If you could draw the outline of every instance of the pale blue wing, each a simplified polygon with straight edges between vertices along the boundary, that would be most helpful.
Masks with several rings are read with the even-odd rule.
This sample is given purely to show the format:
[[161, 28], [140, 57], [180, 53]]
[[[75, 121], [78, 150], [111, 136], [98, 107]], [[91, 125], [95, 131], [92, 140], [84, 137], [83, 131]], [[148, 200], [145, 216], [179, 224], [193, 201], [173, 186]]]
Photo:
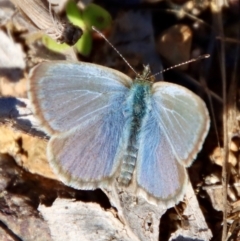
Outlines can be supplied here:
[[170, 206], [175, 204], [182, 196], [184, 187], [185, 187], [187, 179], [186, 171], [184, 167], [177, 161], [167, 138], [163, 130], [159, 124], [158, 118], [156, 117], [157, 113], [157, 109], [152, 109], [145, 124], [142, 129], [140, 136], [140, 143], [137, 161], [136, 166], [136, 174], [137, 182], [140, 187], [143, 191], [142, 193], [150, 200], [153, 198], [155, 202], [161, 201], [165, 203], [166, 206]]
[[124, 125], [126, 122], [126, 118], [124, 115], [125, 102], [126, 98], [125, 94], [117, 94], [111, 99], [110, 104], [105, 110], [105, 114], [97, 115], [81, 122], [74, 128], [64, 133], [57, 134], [52, 136], [47, 148], [47, 153], [49, 161], [53, 169], [64, 183], [75, 188], [90, 189], [98, 187], [102, 187], [111, 182], [116, 171], [120, 164], [120, 160], [117, 154], [121, 145], [119, 145], [123, 131]]
[[106, 112], [106, 110], [109, 106], [112, 98], [118, 93], [127, 93], [132, 82], [132, 80], [127, 76], [118, 71], [112, 69], [89, 63], [77, 62], [56, 61], [54, 62], [44, 62], [34, 68], [30, 75], [29, 92], [29, 96], [35, 109], [35, 113], [38, 117], [49, 134], [66, 131], [76, 126], [81, 122]]
[[38, 116], [46, 130], [52, 135], [47, 148], [47, 154], [50, 164], [63, 182], [76, 188], [84, 188], [86, 189], [99, 187], [106, 183], [110, 182], [120, 163], [119, 158], [115, 159], [117, 155], [119, 145], [126, 119], [124, 116], [125, 101], [132, 81], [129, 77], [117, 71], [96, 65], [87, 63], [82, 63], [60, 62], [46, 62], [39, 65], [32, 71], [30, 78], [29, 95], [35, 108], [35, 114]]
[[137, 182], [147, 197], [151, 197], [164, 202], [168, 206], [173, 205], [181, 199], [186, 185], [187, 177], [185, 167], [190, 165], [201, 148], [209, 128], [209, 117], [207, 109], [203, 101], [196, 95], [187, 89], [177, 85], [164, 82], [154, 83], [152, 90], [153, 94], [150, 113], [141, 131], [136, 173], [137, 177]]
[[190, 166], [197, 154], [200, 150], [208, 132], [210, 123], [209, 114], [205, 104], [202, 99], [192, 92], [185, 88], [178, 85], [165, 82], [157, 82], [152, 86], [153, 96], [153, 108], [157, 111], [155, 115], [158, 120], [160, 128], [168, 141], [176, 159], [177, 159], [179, 163], [185, 166]]

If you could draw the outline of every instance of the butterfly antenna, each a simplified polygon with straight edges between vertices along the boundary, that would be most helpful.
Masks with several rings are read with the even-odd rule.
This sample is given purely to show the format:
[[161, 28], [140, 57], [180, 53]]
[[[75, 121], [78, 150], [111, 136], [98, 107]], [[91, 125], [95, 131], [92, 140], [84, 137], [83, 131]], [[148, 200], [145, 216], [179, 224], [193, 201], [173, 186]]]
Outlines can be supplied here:
[[128, 62], [124, 57], [113, 45], [100, 31], [93, 26], [92, 25], [92, 29], [95, 31], [108, 43], [118, 54], [129, 67], [136, 75], [139, 75], [135, 70]]
[[202, 59], [209, 58], [210, 56], [210, 54], [207, 54], [199, 56], [196, 58], [194, 58], [185, 62], [172, 66], [161, 71], [153, 75], [154, 76], [155, 76], [170, 70], [181, 66], [189, 63], [197, 61]]

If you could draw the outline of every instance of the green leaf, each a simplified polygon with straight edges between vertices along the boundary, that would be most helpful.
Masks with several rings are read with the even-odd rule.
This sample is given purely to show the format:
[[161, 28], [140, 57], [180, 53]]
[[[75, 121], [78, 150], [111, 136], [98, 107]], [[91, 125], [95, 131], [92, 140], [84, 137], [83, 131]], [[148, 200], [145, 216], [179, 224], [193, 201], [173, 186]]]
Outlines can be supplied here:
[[85, 24], [82, 18], [82, 14], [78, 7], [74, 1], [69, 1], [66, 6], [66, 14], [70, 22], [77, 26], [78, 26], [84, 30], [85, 28]]
[[83, 11], [82, 15], [82, 19], [84, 22], [84, 24], [89, 28], [87, 29], [92, 29], [92, 25], [93, 26], [100, 30], [103, 30], [111, 26], [112, 20], [111, 16], [106, 10], [99, 6], [95, 4], [89, 4]]
[[55, 52], [59, 52], [59, 53], [63, 52], [69, 48], [70, 48], [70, 46], [64, 43], [62, 44], [58, 43], [50, 37], [48, 35], [44, 35], [42, 38], [42, 41], [45, 46], [49, 49]]
[[92, 39], [91, 32], [87, 31], [86, 30], [78, 41], [74, 46], [77, 50], [80, 53], [85, 56], [87, 56], [91, 53], [92, 47]]

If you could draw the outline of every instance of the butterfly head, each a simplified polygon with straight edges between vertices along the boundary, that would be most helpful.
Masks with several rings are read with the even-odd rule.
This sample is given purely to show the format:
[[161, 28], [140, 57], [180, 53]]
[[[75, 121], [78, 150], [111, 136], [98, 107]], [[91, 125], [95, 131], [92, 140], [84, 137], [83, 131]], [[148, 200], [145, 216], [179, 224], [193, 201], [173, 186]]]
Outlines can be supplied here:
[[144, 64], [144, 68], [142, 74], [138, 74], [135, 80], [135, 82], [144, 82], [153, 83], [155, 80], [154, 76], [151, 73], [151, 71], [149, 65], [147, 65], [145, 66]]

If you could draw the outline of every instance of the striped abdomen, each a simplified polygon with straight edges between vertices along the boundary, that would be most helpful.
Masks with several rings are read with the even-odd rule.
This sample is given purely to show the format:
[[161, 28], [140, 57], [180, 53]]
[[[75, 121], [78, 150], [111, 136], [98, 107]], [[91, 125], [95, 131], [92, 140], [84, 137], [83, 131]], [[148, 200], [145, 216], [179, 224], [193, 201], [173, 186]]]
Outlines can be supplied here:
[[131, 88], [130, 95], [127, 100], [127, 111], [130, 116], [130, 125], [126, 151], [123, 157], [123, 160], [119, 177], [119, 182], [124, 185], [129, 185], [134, 171], [137, 159], [138, 152], [139, 146], [139, 137], [143, 123], [149, 111], [150, 101], [150, 84], [145, 82], [138, 82], [133, 84]]

